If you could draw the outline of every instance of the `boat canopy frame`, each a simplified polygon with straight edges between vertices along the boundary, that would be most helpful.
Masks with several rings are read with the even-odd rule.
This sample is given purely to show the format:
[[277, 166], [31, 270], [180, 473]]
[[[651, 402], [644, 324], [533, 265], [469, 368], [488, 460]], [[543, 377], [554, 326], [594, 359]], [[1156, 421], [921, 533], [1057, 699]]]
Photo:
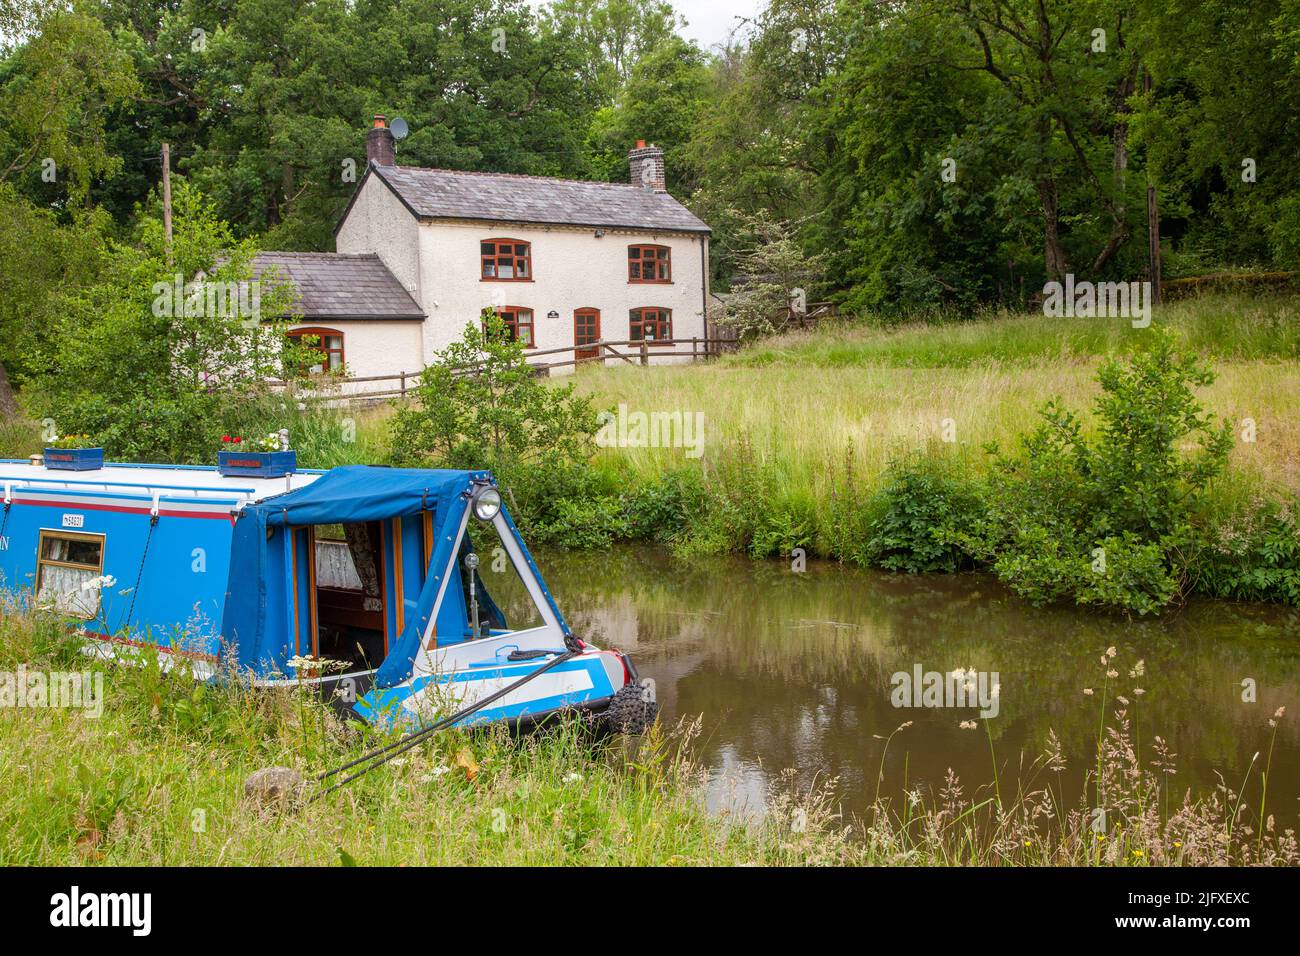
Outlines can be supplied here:
[[[424, 580], [413, 614], [409, 614], [374, 677], [378, 688], [392, 687], [410, 678], [418, 660], [427, 667], [440, 618], [459, 611], [445, 599], [452, 583], [459, 587], [459, 550], [469, 524], [472, 500], [477, 488], [496, 485], [491, 472], [386, 468], [373, 466], [345, 466], [333, 469], [307, 486], [243, 506], [234, 518], [229, 579], [221, 628], [223, 642], [232, 647], [239, 665], [258, 674], [283, 673], [297, 641], [284, 614], [278, 611], [268, 591], [268, 574], [274, 573], [273, 549], [283, 547], [283, 533], [304, 526], [359, 523], [431, 513], [435, 537]], [[532, 631], [550, 632], [567, 643], [572, 634], [504, 504], [488, 523], [494, 526], [517, 573], [542, 616], [543, 626]]]

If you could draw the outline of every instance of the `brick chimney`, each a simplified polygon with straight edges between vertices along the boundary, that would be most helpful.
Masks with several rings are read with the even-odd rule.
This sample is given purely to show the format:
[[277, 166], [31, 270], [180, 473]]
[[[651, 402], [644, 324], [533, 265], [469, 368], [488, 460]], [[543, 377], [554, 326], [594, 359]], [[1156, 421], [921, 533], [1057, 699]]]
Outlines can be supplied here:
[[637, 140], [636, 147], [629, 152], [630, 182], [649, 191], [666, 193], [664, 154], [662, 149], [652, 144], [648, 146], [644, 140]]
[[392, 131], [388, 128], [385, 115], [375, 115], [372, 128], [368, 132], [366, 138], [367, 165], [396, 166], [395, 147], [395, 142]]

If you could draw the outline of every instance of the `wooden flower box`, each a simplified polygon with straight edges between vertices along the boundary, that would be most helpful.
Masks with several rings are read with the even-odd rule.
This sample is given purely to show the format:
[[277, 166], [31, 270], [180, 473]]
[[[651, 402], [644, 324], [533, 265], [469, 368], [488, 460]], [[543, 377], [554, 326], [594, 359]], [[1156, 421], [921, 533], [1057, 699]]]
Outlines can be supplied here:
[[104, 453], [102, 448], [48, 448], [44, 449], [43, 459], [47, 469], [57, 470], [85, 471], [102, 469], [104, 464]]
[[218, 470], [221, 475], [256, 478], [279, 478], [297, 471], [297, 456], [294, 450], [269, 452], [249, 450], [250, 451], [220, 451], [218, 455]]

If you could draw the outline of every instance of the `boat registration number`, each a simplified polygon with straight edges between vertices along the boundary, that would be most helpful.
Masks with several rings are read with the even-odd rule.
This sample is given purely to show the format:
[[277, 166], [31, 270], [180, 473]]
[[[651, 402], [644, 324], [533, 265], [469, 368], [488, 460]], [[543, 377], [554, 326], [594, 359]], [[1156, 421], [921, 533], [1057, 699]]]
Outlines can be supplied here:
[[84, 515], [80, 514], [64, 514], [62, 517], [62, 528], [80, 528], [84, 527]]

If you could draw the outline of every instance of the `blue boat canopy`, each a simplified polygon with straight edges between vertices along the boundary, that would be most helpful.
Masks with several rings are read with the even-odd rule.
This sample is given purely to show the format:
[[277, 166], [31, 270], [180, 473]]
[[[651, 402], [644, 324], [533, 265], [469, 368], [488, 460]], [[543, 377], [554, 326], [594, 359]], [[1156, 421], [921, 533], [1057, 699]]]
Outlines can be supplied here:
[[453, 499], [469, 490], [473, 483], [493, 480], [488, 471], [404, 469], [357, 465], [334, 468], [310, 485], [246, 507], [240, 512], [239, 523], [252, 519], [263, 527], [274, 527], [356, 523], [440, 510]]
[[[439, 529], [439, 545], [430, 563], [435, 567], [444, 567], [454, 546], [454, 531], [459, 525], [475, 483], [493, 481], [489, 471], [398, 469], [370, 466], [346, 466], [333, 469], [310, 485], [245, 507], [238, 513], [233, 532], [230, 569], [222, 626], [223, 640], [236, 646], [238, 663], [259, 673], [283, 669], [296, 639], [289, 631], [283, 614], [268, 613], [282, 607], [269, 591], [273, 575], [283, 575], [282, 562], [276, 560], [285, 547], [280, 529], [313, 525], [358, 523], [433, 512], [434, 527]], [[436, 588], [426, 586], [416, 615], [409, 621], [397, 644], [403, 653], [391, 655], [383, 675], [388, 679], [409, 669], [422, 632], [432, 614]]]

